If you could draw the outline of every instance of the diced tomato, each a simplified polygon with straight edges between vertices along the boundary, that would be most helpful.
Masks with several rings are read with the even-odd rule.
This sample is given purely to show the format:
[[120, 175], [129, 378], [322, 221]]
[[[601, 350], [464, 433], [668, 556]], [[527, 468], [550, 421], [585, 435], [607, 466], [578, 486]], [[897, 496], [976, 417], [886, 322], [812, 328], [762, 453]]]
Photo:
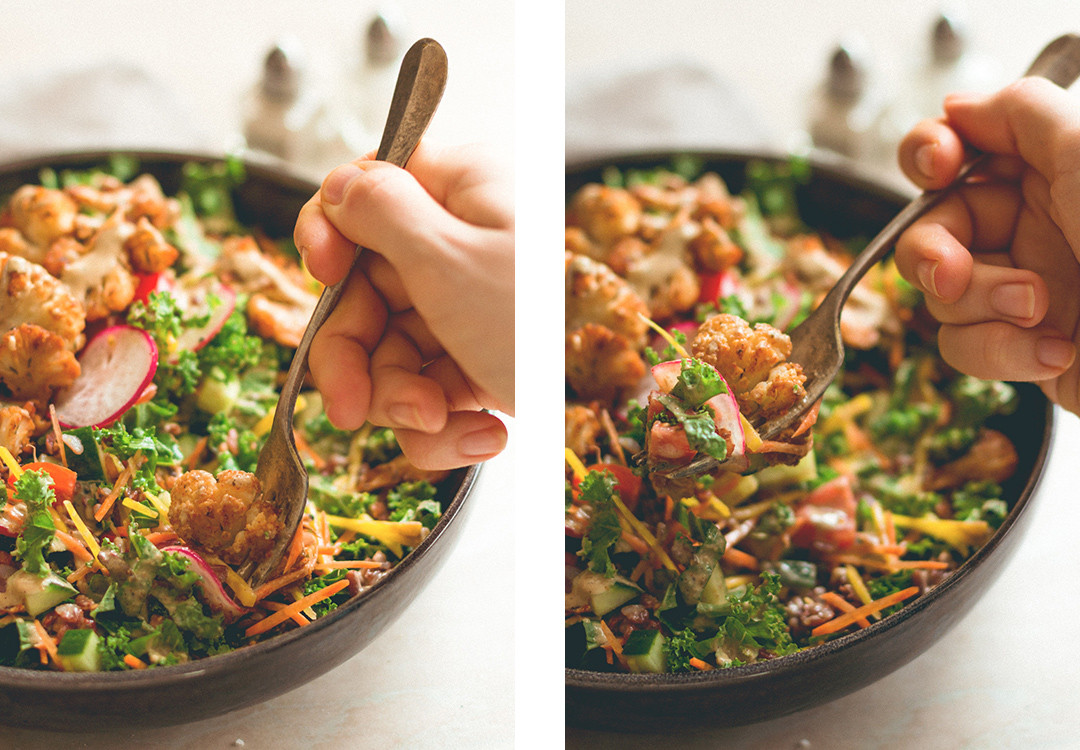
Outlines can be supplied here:
[[[589, 472], [597, 471], [599, 472], [606, 471], [612, 474], [615, 480], [615, 488], [625, 505], [632, 510], [637, 506], [643, 480], [628, 467], [620, 464], [608, 463], [596, 463], [585, 468]], [[577, 490], [580, 480], [575, 477], [572, 482], [573, 488]], [[569, 523], [567, 533], [570, 534]]]
[[133, 300], [148, 304], [149, 296], [152, 292], [169, 290], [171, 284], [163, 272], [155, 272], [154, 273], [140, 274], [137, 275], [138, 281]]
[[590, 471], [608, 471], [615, 477], [615, 488], [624, 503], [632, 510], [637, 506], [643, 480], [628, 467], [620, 464], [602, 463], [604, 464], [595, 464], [586, 468]]
[[719, 300], [736, 292], [738, 284], [733, 273], [727, 270], [703, 274], [700, 277], [701, 287], [699, 302], [703, 304], [717, 304]]
[[698, 452], [691, 447], [687, 439], [685, 430], [681, 427], [656, 420], [651, 426], [648, 441], [648, 451], [650, 460], [654, 459], [663, 462], [668, 462], [691, 458]]
[[[72, 499], [74, 492], [77, 476], [75, 472], [61, 465], [45, 462], [31, 462], [22, 466], [22, 470], [45, 470], [52, 479], [51, 483], [57, 502], [61, 502]], [[8, 484], [14, 488], [15, 482], [15, 477], [9, 474]]]
[[849, 478], [842, 476], [823, 484], [810, 493], [795, 509], [795, 524], [789, 534], [793, 546], [825, 552], [844, 550], [854, 543], [856, 531], [855, 517], [857, 505]]

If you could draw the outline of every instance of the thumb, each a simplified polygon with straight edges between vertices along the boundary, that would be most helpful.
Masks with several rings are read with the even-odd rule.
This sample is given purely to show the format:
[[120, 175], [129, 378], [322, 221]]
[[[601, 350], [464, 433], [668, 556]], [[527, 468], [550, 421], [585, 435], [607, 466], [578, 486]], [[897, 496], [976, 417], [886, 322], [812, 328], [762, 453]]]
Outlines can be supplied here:
[[462, 233], [462, 222], [440, 205], [409, 172], [387, 162], [375, 161], [361, 161], [342, 165], [334, 169], [323, 182], [319, 195], [323, 213], [339, 232], [351, 241], [380, 254], [398, 268], [408, 267], [419, 261], [430, 262], [433, 255], [448, 251]]

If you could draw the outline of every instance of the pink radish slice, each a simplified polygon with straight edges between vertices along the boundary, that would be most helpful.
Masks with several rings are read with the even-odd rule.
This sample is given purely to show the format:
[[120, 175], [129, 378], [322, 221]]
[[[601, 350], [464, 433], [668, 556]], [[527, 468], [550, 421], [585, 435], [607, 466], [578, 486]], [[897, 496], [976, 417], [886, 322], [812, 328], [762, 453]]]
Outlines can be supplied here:
[[670, 393], [677, 383], [682, 367], [682, 360], [670, 360], [668, 361], [659, 363], [651, 368], [651, 373], [656, 381], [659, 388], [665, 394]]
[[66, 429], [87, 426], [104, 427], [115, 421], [135, 404], [155, 375], [158, 363], [158, 349], [151, 336], [143, 330], [127, 325], [118, 325], [107, 328], [96, 335], [83, 349], [79, 356], [81, 373], [72, 385], [59, 393], [54, 403], [60, 425]]
[[[185, 311], [185, 317], [210, 313], [210, 317], [207, 323], [198, 327], [186, 328], [177, 339], [177, 351], [201, 349], [215, 337], [236, 307], [236, 293], [231, 287], [214, 277], [208, 277], [192, 288], [178, 286], [172, 291], [181, 309]], [[219, 302], [211, 311], [210, 306], [210, 296], [216, 296]]]
[[162, 552], [171, 552], [179, 555], [188, 560], [191, 570], [197, 573], [200, 578], [199, 585], [206, 599], [206, 603], [216, 612], [221, 612], [230, 620], [236, 619], [248, 611], [235, 601], [227, 592], [222, 581], [205, 560], [196, 552], [188, 547], [180, 545], [171, 545], [160, 548]]
[[726, 392], [717, 395], [709, 399], [706, 403], [714, 409], [714, 420], [720, 434], [728, 433], [731, 437], [729, 448], [728, 459], [741, 459], [746, 453], [746, 441], [737, 401], [725, 382]]

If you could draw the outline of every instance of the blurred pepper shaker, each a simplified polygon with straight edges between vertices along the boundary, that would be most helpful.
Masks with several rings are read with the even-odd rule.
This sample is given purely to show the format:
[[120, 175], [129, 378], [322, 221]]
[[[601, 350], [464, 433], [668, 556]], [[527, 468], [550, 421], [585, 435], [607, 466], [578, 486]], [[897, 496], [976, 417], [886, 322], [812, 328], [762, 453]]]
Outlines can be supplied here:
[[298, 161], [303, 151], [300, 134], [314, 116], [316, 108], [314, 99], [306, 94], [303, 87], [305, 75], [303, 53], [297, 41], [292, 39], [284, 39], [275, 44], [264, 59], [262, 76], [250, 92], [244, 105], [243, 134], [248, 148], [264, 152], [291, 162]]
[[908, 115], [909, 126], [922, 119], [941, 115], [943, 99], [949, 94], [959, 92], [988, 93], [1000, 87], [1005, 81], [1000, 65], [991, 58], [971, 49], [970, 37], [966, 24], [956, 11], [940, 13], [931, 26], [928, 58], [916, 72], [909, 90], [913, 93]]
[[882, 151], [882, 135], [880, 131], [884, 117], [884, 101], [878, 94], [872, 93], [876, 87], [870, 87], [871, 72], [860, 39], [849, 39], [838, 45], [830, 56], [825, 76], [815, 90], [811, 99], [809, 117], [809, 134], [815, 147], [830, 150], [859, 161], [872, 162], [880, 160]]
[[353, 74], [353, 94], [354, 110], [359, 119], [359, 123], [368, 140], [374, 140], [366, 146], [366, 151], [378, 145], [378, 141], [389, 110], [401, 62], [405, 52], [404, 35], [404, 24], [399, 15], [393, 8], [382, 8], [372, 17], [363, 30], [360, 62]]

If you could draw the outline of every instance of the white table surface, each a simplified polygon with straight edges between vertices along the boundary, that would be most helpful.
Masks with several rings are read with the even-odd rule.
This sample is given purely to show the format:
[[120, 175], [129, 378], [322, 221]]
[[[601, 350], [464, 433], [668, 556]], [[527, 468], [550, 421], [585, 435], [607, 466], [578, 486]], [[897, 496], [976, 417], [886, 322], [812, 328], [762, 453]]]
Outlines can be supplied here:
[[[5, 3], [0, 31], [0, 155], [108, 146], [163, 147], [221, 151], [236, 143], [242, 95], [257, 77], [266, 51], [282, 35], [291, 34], [303, 44], [317, 84], [332, 90], [356, 56], [362, 27], [376, 8], [376, 2], [284, 1], [133, 3], [48, 1]], [[68, 735], [0, 728], [0, 748], [326, 748], [475, 748], [512, 746], [514, 727], [513, 526], [505, 519], [513, 517], [516, 428], [512, 419], [509, 449], [485, 467], [470, 501], [473, 505], [460, 540], [445, 566], [401, 616], [361, 653], [321, 678], [267, 703], [201, 722], [153, 731], [118, 730], [107, 736]], [[513, 4], [502, 0], [473, 0], [466, 15], [454, 3], [402, 0], [394, 5], [403, 12], [414, 39], [429, 35], [442, 43], [449, 58], [449, 82], [428, 137], [445, 144], [481, 141], [508, 155], [513, 146]], [[89, 70], [89, 84], [124, 103], [122, 111], [84, 111], [96, 101], [84, 90], [71, 90], [53, 112], [23, 110], [32, 97], [80, 74]], [[130, 91], [147, 92], [146, 107], [131, 101]], [[19, 116], [17, 133], [2, 127]]]
[[[1080, 517], [1077, 489], [1080, 423], [1074, 415], [1058, 414], [1057, 437], [1025, 540], [1006, 569], [964, 620], [927, 652], [879, 682], [829, 704], [794, 715], [744, 728], [632, 735], [569, 730], [566, 747], [631, 749], [663, 747], [810, 750], [857, 748], [1080, 748], [1075, 696], [1080, 690], [1080, 674], [1076, 669], [1080, 582], [1074, 572], [1080, 559], [1075, 537]], [[902, 85], [906, 72], [925, 48], [924, 36], [939, 4], [923, 0], [900, 3], [841, 1], [826, 3], [795, 2], [695, 4], [691, 15], [688, 4], [623, 0], [617, 4], [602, 2], [567, 4], [566, 73], [568, 92], [581, 82], [683, 61], [712, 72], [749, 106], [760, 129], [750, 134], [710, 131], [706, 122], [695, 133], [699, 144], [717, 148], [758, 137], [767, 145], [786, 146], [804, 125], [806, 95], [818, 79], [831, 47], [845, 34], [860, 33], [877, 57], [885, 85]], [[1022, 7], [997, 1], [966, 4], [977, 43], [998, 53], [1003, 69], [1020, 72], [1047, 41], [1066, 31], [1080, 31], [1080, 11], [1072, 4], [1041, 0]], [[640, 147], [664, 147], [663, 135], [644, 129]]]

